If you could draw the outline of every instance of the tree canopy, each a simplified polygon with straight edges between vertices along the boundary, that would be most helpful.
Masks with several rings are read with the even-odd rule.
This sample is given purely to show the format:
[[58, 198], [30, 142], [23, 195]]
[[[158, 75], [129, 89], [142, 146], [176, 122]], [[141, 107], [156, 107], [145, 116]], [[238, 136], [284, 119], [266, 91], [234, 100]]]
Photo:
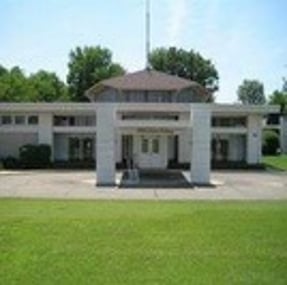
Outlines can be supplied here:
[[20, 102], [35, 101], [36, 96], [36, 92], [31, 83], [19, 67], [14, 67], [9, 70], [2, 68], [0, 74], [0, 102]]
[[270, 95], [269, 99], [269, 103], [272, 104], [276, 104], [280, 105], [281, 113], [287, 113], [287, 80], [285, 79], [283, 79], [283, 85], [281, 90], [276, 90]]
[[62, 101], [67, 100], [67, 93], [65, 84], [59, 79], [55, 73], [48, 72], [43, 70], [29, 76], [26, 76], [24, 72], [17, 66], [10, 69], [10, 70], [0, 66], [0, 102], [32, 102], [45, 101], [43, 102]]
[[94, 47], [77, 47], [70, 52], [68, 67], [68, 74], [67, 79], [70, 95], [73, 101], [87, 101], [84, 95], [85, 91], [100, 81], [111, 77], [124, 74], [124, 70], [119, 64], [112, 62], [112, 54], [110, 50], [99, 46]]
[[39, 101], [49, 102], [60, 101], [68, 101], [69, 99], [66, 85], [59, 79], [55, 73], [42, 70], [41, 70], [36, 73], [31, 75], [29, 79], [33, 87], [37, 93], [36, 100]]
[[203, 58], [199, 53], [192, 50], [188, 51], [174, 47], [170, 47], [168, 48], [158, 48], [152, 51], [149, 58], [151, 66], [156, 70], [164, 72], [169, 74], [174, 75], [198, 82], [205, 87], [212, 93], [218, 90], [218, 83], [219, 77], [218, 72], [215, 67], [211, 60]]
[[257, 105], [261, 105], [266, 103], [266, 100], [264, 92], [264, 84], [257, 80], [251, 80], [245, 79], [241, 85], [239, 86], [237, 91], [238, 99], [242, 104], [246, 105], [253, 104]]

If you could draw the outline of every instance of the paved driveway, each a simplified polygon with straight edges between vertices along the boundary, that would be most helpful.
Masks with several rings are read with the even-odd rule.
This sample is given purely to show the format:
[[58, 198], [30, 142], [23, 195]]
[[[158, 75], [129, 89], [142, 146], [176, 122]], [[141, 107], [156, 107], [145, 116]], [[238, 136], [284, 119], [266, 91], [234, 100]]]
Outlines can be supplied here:
[[[18, 197], [41, 198], [94, 199], [143, 199], [166, 200], [174, 199], [179, 200], [186, 200], [190, 199], [199, 200], [274, 200], [287, 199], [287, 172], [245, 171], [217, 171], [212, 173], [212, 180], [216, 187], [197, 187], [189, 189], [132, 189], [134, 188], [125, 189], [114, 187], [95, 187], [95, 171], [61, 171], [49, 170], [47, 171], [0, 171], [0, 197]], [[117, 172], [117, 179], [120, 180], [122, 174]], [[183, 173], [188, 176], [188, 172]]]

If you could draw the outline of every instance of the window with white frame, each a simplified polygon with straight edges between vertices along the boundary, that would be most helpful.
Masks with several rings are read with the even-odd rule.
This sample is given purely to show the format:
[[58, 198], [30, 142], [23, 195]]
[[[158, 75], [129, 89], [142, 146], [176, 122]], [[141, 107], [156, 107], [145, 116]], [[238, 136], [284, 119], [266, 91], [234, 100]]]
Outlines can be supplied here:
[[34, 115], [30, 115], [29, 117], [28, 115], [28, 125], [38, 125], [38, 116]]
[[1, 117], [1, 121], [2, 125], [11, 125], [12, 123], [12, 117], [9, 115], [2, 115]]
[[16, 125], [25, 125], [25, 116], [23, 115], [17, 115], [14, 117], [14, 121]]

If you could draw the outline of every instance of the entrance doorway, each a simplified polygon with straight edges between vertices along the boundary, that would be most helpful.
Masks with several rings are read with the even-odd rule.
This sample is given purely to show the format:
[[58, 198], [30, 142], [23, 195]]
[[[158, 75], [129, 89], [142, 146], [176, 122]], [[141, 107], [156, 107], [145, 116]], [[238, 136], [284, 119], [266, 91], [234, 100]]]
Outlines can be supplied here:
[[229, 155], [228, 151], [229, 147], [229, 141], [226, 139], [213, 139], [212, 142], [212, 159], [213, 161], [226, 162], [228, 159], [228, 155]]
[[163, 156], [164, 155], [162, 147], [162, 143], [163, 137], [155, 135], [141, 135], [140, 138], [139, 160], [138, 163], [139, 163], [139, 167], [143, 169], [154, 168], [165, 168]]

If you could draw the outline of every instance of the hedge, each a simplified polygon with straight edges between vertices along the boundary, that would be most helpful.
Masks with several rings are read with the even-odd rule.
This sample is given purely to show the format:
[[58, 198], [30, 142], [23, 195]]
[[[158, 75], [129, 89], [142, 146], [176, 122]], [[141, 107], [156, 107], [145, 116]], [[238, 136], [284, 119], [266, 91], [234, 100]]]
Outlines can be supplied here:
[[280, 145], [280, 141], [279, 136], [277, 132], [273, 130], [267, 130], [263, 131], [263, 154], [266, 155], [274, 155], [278, 154], [278, 152]]
[[43, 144], [37, 145], [33, 145], [27, 144], [29, 145], [23, 145], [19, 150], [19, 156], [20, 164], [22, 168], [46, 168], [50, 166], [51, 162], [51, 148], [49, 145]]

